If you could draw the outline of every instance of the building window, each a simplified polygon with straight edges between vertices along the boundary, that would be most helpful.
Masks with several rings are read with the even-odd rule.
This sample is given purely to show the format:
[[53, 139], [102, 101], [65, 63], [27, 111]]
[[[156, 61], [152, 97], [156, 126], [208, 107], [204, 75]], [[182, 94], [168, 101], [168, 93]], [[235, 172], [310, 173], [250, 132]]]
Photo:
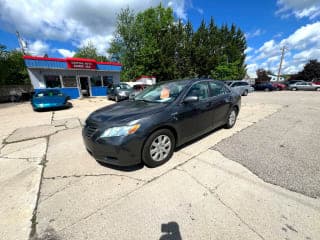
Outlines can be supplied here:
[[61, 88], [61, 86], [60, 77], [57, 75], [46, 75], [48, 76], [44, 76], [45, 83], [47, 88]]
[[101, 77], [102, 76], [94, 76], [90, 78], [91, 80], [91, 86], [94, 87], [100, 87], [102, 86]]
[[77, 87], [77, 85], [76, 76], [64, 76], [62, 77], [63, 81], [63, 86], [66, 87]]
[[107, 87], [110, 87], [113, 83], [113, 76], [103, 76], [103, 85]]

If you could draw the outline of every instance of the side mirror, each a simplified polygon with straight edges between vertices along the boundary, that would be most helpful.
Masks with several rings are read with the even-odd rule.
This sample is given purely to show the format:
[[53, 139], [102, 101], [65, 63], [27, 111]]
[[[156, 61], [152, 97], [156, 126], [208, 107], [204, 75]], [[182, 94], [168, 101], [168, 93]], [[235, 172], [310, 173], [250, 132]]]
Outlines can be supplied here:
[[184, 103], [193, 103], [199, 101], [199, 97], [197, 96], [189, 96], [185, 98], [183, 102]]

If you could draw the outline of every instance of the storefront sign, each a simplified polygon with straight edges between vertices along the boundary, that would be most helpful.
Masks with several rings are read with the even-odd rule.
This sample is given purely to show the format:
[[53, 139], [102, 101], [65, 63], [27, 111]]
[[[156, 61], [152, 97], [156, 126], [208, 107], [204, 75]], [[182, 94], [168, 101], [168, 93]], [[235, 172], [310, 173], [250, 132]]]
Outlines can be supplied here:
[[96, 69], [96, 61], [92, 60], [76, 59], [67, 59], [67, 62], [68, 68], [77, 69]]

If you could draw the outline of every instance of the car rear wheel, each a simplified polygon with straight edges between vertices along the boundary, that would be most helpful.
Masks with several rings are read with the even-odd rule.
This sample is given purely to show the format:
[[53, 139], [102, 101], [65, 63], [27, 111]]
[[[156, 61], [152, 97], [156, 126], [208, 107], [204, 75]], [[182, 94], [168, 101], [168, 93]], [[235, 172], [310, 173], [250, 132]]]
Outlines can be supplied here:
[[320, 87], [315, 89], [317, 90], [315, 91], [320, 91]]
[[243, 92], [243, 96], [247, 96], [248, 94], [248, 90], [246, 90]]
[[269, 88], [265, 88], [264, 91], [267, 92], [271, 90]]
[[229, 129], [233, 127], [235, 124], [237, 119], [238, 111], [235, 107], [230, 111], [230, 112], [227, 119], [227, 124], [226, 122], [225, 128]]
[[297, 91], [297, 88], [293, 87], [295, 88], [290, 89], [293, 91]]
[[142, 159], [145, 164], [149, 167], [156, 167], [161, 165], [168, 161], [172, 156], [174, 151], [175, 145], [175, 139], [173, 134], [170, 130], [166, 129], [160, 129], [151, 134], [146, 141], [143, 148], [142, 153]]

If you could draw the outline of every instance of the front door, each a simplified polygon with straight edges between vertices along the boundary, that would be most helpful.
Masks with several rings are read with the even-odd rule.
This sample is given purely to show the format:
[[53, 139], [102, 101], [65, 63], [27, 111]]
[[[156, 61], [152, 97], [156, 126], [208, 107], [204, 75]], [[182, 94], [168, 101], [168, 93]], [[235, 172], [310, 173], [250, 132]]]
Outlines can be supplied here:
[[192, 103], [183, 103], [178, 109], [177, 114], [177, 118], [180, 119], [179, 126], [179, 131], [181, 138], [181, 142], [185, 142], [198, 136], [202, 135], [212, 128], [213, 116], [212, 106], [210, 101], [209, 88], [208, 84], [205, 80], [204, 82], [200, 82], [193, 84], [186, 96], [195, 96], [199, 97], [199, 101]]
[[91, 96], [90, 91], [91, 93], [90, 88], [90, 86], [89, 77], [85, 76], [86, 77], [79, 77], [80, 87], [81, 94], [83, 97], [87, 97]]

